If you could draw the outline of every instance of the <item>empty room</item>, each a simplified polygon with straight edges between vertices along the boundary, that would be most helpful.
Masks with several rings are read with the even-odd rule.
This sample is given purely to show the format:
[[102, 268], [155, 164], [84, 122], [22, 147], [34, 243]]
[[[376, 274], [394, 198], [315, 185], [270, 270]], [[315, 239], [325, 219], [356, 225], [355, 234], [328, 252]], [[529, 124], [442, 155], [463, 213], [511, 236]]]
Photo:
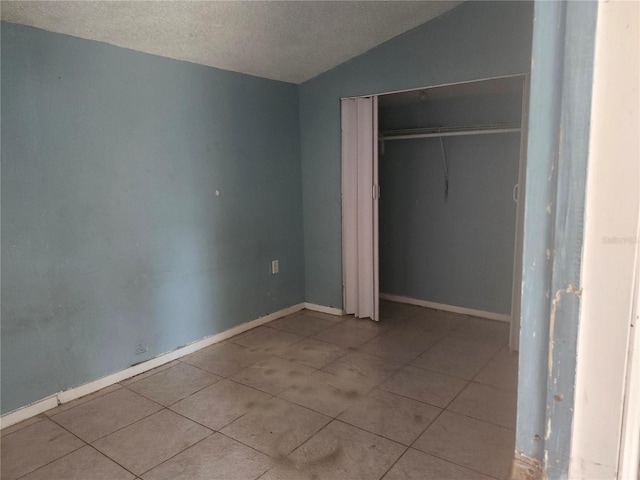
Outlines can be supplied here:
[[1, 1], [1, 480], [194, 480], [638, 478], [640, 428], [640, 358], [637, 333], [638, 267], [638, 2], [482, 1]]

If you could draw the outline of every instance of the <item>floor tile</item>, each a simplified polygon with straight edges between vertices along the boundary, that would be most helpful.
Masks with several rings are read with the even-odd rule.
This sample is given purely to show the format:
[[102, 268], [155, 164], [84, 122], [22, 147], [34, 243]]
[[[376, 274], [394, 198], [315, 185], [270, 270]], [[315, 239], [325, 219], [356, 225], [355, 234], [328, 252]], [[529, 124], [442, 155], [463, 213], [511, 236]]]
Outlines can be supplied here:
[[231, 377], [232, 380], [258, 389], [273, 395], [276, 395], [288, 387], [293, 385], [303, 376], [311, 374], [316, 370], [304, 365], [277, 357], [271, 356], [259, 362], [244, 369]]
[[301, 314], [295, 314], [271, 322], [266, 326], [303, 336], [308, 336], [313, 335], [335, 324], [335, 322], [331, 320], [319, 318]]
[[292, 333], [265, 327], [257, 327], [251, 334], [238, 339], [232, 339], [233, 343], [246, 347], [255, 352], [270, 354], [275, 354], [285, 349], [290, 345], [304, 338], [303, 336]]
[[441, 337], [427, 334], [416, 335], [414, 331], [408, 332], [391, 330], [374, 338], [360, 347], [360, 349], [372, 354], [392, 359], [396, 361], [404, 363], [412, 360], [434, 344], [439, 341]]
[[260, 476], [258, 480], [319, 480], [319, 477], [313, 472], [309, 470], [305, 471], [296, 467], [294, 462], [287, 457], [279, 457], [276, 461], [274, 467], [261, 476]]
[[22, 429], [28, 426], [32, 425], [48, 418], [48, 416], [44, 413], [29, 418], [16, 424], [12, 425], [8, 427], [5, 427], [0, 430], [0, 438], [10, 434]]
[[189, 364], [224, 377], [228, 377], [248, 366], [253, 364], [266, 357], [265, 353], [253, 351], [248, 348], [228, 342], [182, 358], [182, 361]]
[[401, 370], [380, 386], [381, 389], [404, 396], [442, 408], [446, 407], [466, 385], [466, 381], [450, 376], [428, 371], [423, 369], [411, 366], [406, 366]]
[[515, 428], [517, 401], [517, 396], [515, 391], [509, 391], [489, 386], [476, 383], [469, 383], [451, 404], [448, 408], [451, 411], [465, 415], [508, 428]]
[[93, 445], [103, 453], [135, 474], [140, 475], [201, 440], [211, 434], [210, 430], [187, 419], [175, 413], [165, 409], [97, 441]]
[[433, 422], [414, 444], [414, 448], [481, 473], [500, 479], [505, 478], [508, 473], [514, 450], [514, 432], [505, 428], [461, 415], [445, 411]]
[[52, 417], [53, 416], [71, 409], [107, 394], [122, 388], [121, 384], [114, 384], [95, 392], [81, 397], [65, 403], [58, 406], [43, 413], [48, 417]]
[[475, 382], [500, 388], [513, 391], [517, 390], [518, 378], [518, 362], [505, 362], [497, 360], [491, 360], [474, 379]]
[[25, 427], [15, 432], [2, 437], [0, 441], [0, 477], [4, 480], [14, 480], [83, 446], [83, 442], [47, 418], [36, 423]]
[[299, 313], [304, 315], [322, 319], [331, 320], [329, 321], [337, 322], [341, 321], [344, 317], [343, 315], [335, 315], [306, 309], [302, 309]]
[[238, 442], [223, 435], [216, 433], [184, 451], [143, 475], [144, 480], [253, 480], [257, 478], [270, 468], [272, 462], [269, 457]]
[[491, 477], [486, 476], [468, 469], [435, 457], [411, 448], [404, 453], [404, 454], [382, 479], [385, 480], [491, 480]]
[[412, 320], [422, 320], [430, 322], [434, 322], [440, 324], [448, 330], [455, 330], [462, 326], [469, 317], [463, 314], [428, 308], [421, 308], [415, 312], [411, 319]]
[[273, 398], [267, 403], [258, 408], [252, 410], [221, 430], [222, 433], [262, 452], [275, 457], [286, 455], [314, 434], [330, 421], [330, 418], [302, 407], [278, 398]]
[[222, 380], [171, 406], [172, 410], [214, 430], [218, 430], [222, 428], [249, 411], [269, 401], [272, 397], [267, 394], [250, 387], [242, 385], [230, 380]]
[[121, 428], [131, 424], [161, 409], [161, 406], [125, 388], [122, 388], [111, 393], [107, 394], [51, 417], [56, 422], [87, 442], [92, 442]]
[[158, 367], [157, 367], [119, 382], [119, 385], [126, 386], [132, 383], [137, 382], [148, 377], [156, 374], [172, 367], [179, 364], [181, 362], [178, 360], [174, 360]]
[[351, 327], [360, 328], [377, 332], [381, 333], [390, 329], [391, 327], [390, 325], [373, 320], [369, 318], [358, 318], [350, 315], [343, 318], [341, 324]]
[[420, 320], [414, 319], [389, 330], [394, 336], [402, 336], [411, 339], [415, 337], [429, 337], [433, 339], [427, 346], [428, 347], [444, 336], [450, 333], [450, 329], [444, 327], [437, 322], [433, 322], [425, 320]]
[[492, 343], [488, 343], [481, 339], [477, 338], [470, 338], [452, 335], [447, 335], [441, 339], [438, 345], [448, 349], [460, 352], [468, 352], [484, 356], [487, 362], [498, 352], [501, 347]]
[[395, 331], [414, 331], [439, 336], [452, 332], [458, 329], [462, 323], [459, 315], [428, 309], [424, 309], [424, 312], [420, 312], [416, 313], [409, 318], [395, 326]]
[[313, 338], [338, 345], [345, 348], [354, 347], [361, 345], [379, 334], [378, 332], [349, 326], [339, 323], [313, 336]]
[[453, 335], [480, 341], [486, 345], [493, 345], [498, 347], [498, 349], [507, 344], [509, 340], [509, 336], [510, 324], [507, 322], [487, 320], [473, 317], [469, 317], [461, 326], [452, 333]]
[[242, 338], [250, 335], [254, 333], [259, 329], [263, 329], [265, 325], [258, 325], [260, 326], [253, 327], [249, 329], [235, 335], [223, 341], [222, 343], [231, 343]]
[[375, 386], [381, 383], [402, 368], [402, 364], [395, 361], [360, 351], [353, 351], [324, 367], [322, 370], [357, 382], [364, 383]]
[[405, 447], [389, 440], [335, 420], [293, 452], [289, 457], [295, 467], [317, 479], [379, 479], [385, 472], [400, 456], [404, 451]]
[[179, 363], [179, 364], [137, 382], [127, 385], [129, 389], [164, 406], [168, 406], [218, 381], [223, 378], [185, 363]]
[[371, 390], [371, 386], [324, 372], [318, 371], [311, 375], [303, 376], [282, 392], [278, 396], [292, 402], [328, 416], [333, 417], [338, 415]]
[[436, 344], [411, 362], [415, 366], [467, 380], [473, 379], [488, 361], [486, 354], [469, 351], [458, 351]]
[[392, 393], [379, 390], [375, 390], [368, 395], [362, 398], [338, 417], [342, 421], [405, 445], [410, 445], [440, 413], [441, 409], [404, 397]]
[[135, 476], [90, 446], [86, 446], [43, 467], [21, 479], [22, 480], [133, 480]]
[[419, 307], [415, 305], [385, 300], [381, 300], [379, 309], [380, 309], [381, 322], [389, 319], [389, 323], [401, 323], [405, 320], [414, 316], [422, 310], [424, 310], [424, 307]]
[[313, 368], [321, 368], [336, 359], [341, 357], [348, 352], [347, 350], [339, 346], [329, 343], [319, 341], [312, 338], [307, 338], [295, 343], [279, 354], [279, 356], [285, 359], [303, 364]]
[[508, 344], [500, 349], [498, 353], [493, 357], [493, 360], [502, 362], [513, 363], [518, 363], [519, 355], [519, 351], [511, 351]]

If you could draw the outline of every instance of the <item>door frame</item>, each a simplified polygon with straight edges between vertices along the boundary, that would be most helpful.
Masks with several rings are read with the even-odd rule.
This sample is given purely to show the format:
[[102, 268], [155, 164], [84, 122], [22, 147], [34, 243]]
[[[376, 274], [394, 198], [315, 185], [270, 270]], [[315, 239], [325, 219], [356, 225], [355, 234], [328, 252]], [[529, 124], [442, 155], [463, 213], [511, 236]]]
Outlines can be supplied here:
[[514, 253], [512, 287], [511, 320], [509, 347], [511, 351], [519, 351], [521, 319], [522, 285], [523, 252], [524, 234], [524, 222], [526, 191], [527, 143], [528, 137], [529, 86], [529, 75], [523, 75], [520, 146], [520, 152], [517, 191], [514, 195], [514, 199], [517, 203]]

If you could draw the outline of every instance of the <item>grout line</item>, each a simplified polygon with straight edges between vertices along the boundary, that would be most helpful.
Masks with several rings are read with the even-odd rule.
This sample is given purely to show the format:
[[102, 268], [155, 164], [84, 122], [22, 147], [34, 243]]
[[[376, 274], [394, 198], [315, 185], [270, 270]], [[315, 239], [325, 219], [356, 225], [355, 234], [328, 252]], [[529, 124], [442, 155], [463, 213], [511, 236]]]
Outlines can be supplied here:
[[138, 475], [134, 474], [138, 478], [165, 463], [184, 452], [192, 447], [193, 447], [205, 440], [209, 438], [216, 433], [216, 432], [211, 429], [207, 427], [211, 431], [208, 435], [191, 445], [181, 450], [175, 454], [166, 459], [161, 462]]
[[[213, 434], [217, 433], [229, 439], [247, 447], [261, 454], [266, 456], [271, 459], [276, 459], [273, 456], [265, 452], [259, 450], [254, 447], [245, 443], [238, 439], [232, 437], [220, 431], [250, 413], [250, 411], [247, 411], [230, 421], [226, 424], [218, 429], [213, 429], [210, 427], [188, 417], [178, 412], [173, 412], [189, 420], [213, 431], [212, 435]], [[329, 419], [327, 423], [319, 430], [313, 434], [309, 438], [309, 439], [316, 435], [319, 431], [326, 427], [333, 419], [331, 416], [324, 414], [320, 412], [316, 412], [309, 408], [284, 399], [278, 396], [258, 389], [250, 385], [246, 385], [239, 382], [235, 380], [228, 378], [228, 380], [241, 386], [253, 389], [262, 394], [268, 395], [270, 398], [267, 400], [270, 401], [276, 398], [285, 402], [293, 404], [312, 411], [316, 413], [320, 414]], [[262, 476], [269, 471], [273, 467], [269, 467], [266, 471], [259, 475]], [[294, 447], [294, 449], [286, 455], [288, 456], [294, 450], [299, 447]], [[198, 442], [191, 446], [195, 446]], [[308, 439], [303, 442], [304, 444]], [[207, 439], [210, 435], [206, 437]]]
[[[209, 371], [199, 366], [190, 364], [186, 362], [180, 362], [187, 366], [189, 366], [197, 369], [202, 371], [220, 378], [220, 379], [224, 379], [225, 377], [221, 375]], [[221, 380], [217, 380], [217, 381], [211, 384], [216, 383]], [[138, 382], [132, 382], [133, 383], [131, 384], [136, 383]]]
[[118, 465], [135, 476], [136, 478], [139, 476], [118, 462], [114, 459], [102, 452], [96, 448], [90, 443], [80, 437], [72, 431], [63, 425], [60, 424], [50, 417], [46, 418], [51, 421], [59, 427], [83, 443], [83, 445], [78, 448], [71, 451], [64, 455], [53, 460], [38, 468], [27, 473], [19, 478], [23, 478], [28, 475], [63, 458], [87, 446], [97, 451], [97, 452]]
[[411, 447], [407, 447], [395, 460], [389, 467], [379, 478], [382, 479], [386, 476], [393, 467], [399, 462], [401, 458], [403, 458], [405, 454], [409, 451]]
[[304, 445], [317, 435], [319, 434], [329, 426], [332, 422], [336, 420], [335, 418], [332, 418], [312, 435], [310, 436], [299, 445], [292, 449], [287, 455], [287, 457], [293, 453]]
[[[83, 445], [77, 448], [70, 451], [63, 455], [44, 464], [40, 466], [33, 470], [27, 472], [22, 475], [15, 480], [23, 479], [27, 476], [32, 474], [45, 467], [63, 458], [64, 458], [86, 446], [90, 446], [86, 442], [75, 435], [72, 432], [66, 431], [83, 442]], [[35, 422], [38, 423], [40, 422]]]
[[423, 370], [430, 373], [433, 373], [446, 376], [467, 382], [471, 382], [471, 379], [462, 377], [461, 376], [457, 376], [450, 373], [444, 373], [444, 372], [420, 365], [419, 365], [411, 363], [407, 365]]
[[413, 448], [413, 446], [431, 426], [435, 423], [445, 410], [445, 409], [441, 408], [440, 411], [433, 419], [420, 433], [413, 441], [408, 447]]
[[[255, 447], [249, 445], [238, 439], [234, 438], [227, 434], [218, 430], [217, 432], [224, 436], [244, 445], [258, 452], [267, 456], [272, 459], [277, 459], [272, 454], [259, 450]], [[298, 446], [294, 447], [290, 452], [283, 454], [286, 456], [290, 455], [294, 451], [307, 441], [318, 433], [328, 425], [333, 419], [328, 416], [323, 414], [323, 416], [328, 418], [327, 423], [321, 427], [318, 431], [314, 432], [311, 436]], [[222, 428], [226, 428], [228, 426], [246, 415], [251, 412], [245, 412], [244, 414], [234, 420], [230, 422]], [[270, 400], [277, 398], [288, 403], [292, 403], [278, 397], [274, 396]], [[308, 408], [293, 404], [302, 408], [309, 410]]]
[[517, 386], [515, 390], [510, 388], [506, 388], [502, 386], [499, 386], [482, 382], [475, 379], [475, 377], [469, 382], [472, 383], [486, 387], [492, 388], [503, 392], [509, 393], [513, 393], [517, 394]]
[[[249, 410], [245, 412], [239, 416], [230, 421], [218, 429], [212, 428], [179, 412], [169, 409], [173, 412], [193, 422], [203, 426], [218, 433], [222, 433], [220, 430], [230, 425], [237, 420], [243, 417], [250, 412]], [[270, 397], [268, 401], [276, 397], [270, 393], [265, 392], [249, 385], [246, 385], [230, 378], [226, 378], [222, 380], [227, 380], [243, 387], [250, 388], [263, 395], [267, 395]], [[183, 400], [184, 400], [190, 397], [184, 397]], [[208, 386], [215, 385], [213, 384]]]
[[453, 402], [472, 381], [467, 381], [467, 383], [453, 399], [443, 408], [438, 406], [441, 410], [438, 414], [425, 428], [416, 438], [409, 447], [420, 452], [427, 454], [463, 468], [496, 479], [491, 475], [478, 471], [468, 466], [457, 463], [449, 459], [441, 457], [430, 452], [426, 452], [415, 447], [414, 446], [416, 443], [424, 434], [439, 418], [445, 411], [450, 414], [462, 416], [494, 426], [513, 431], [515, 438], [515, 431], [506, 427], [472, 417], [447, 410], [448, 408]]
[[[124, 387], [134, 383], [136, 383], [147, 378], [149, 378], [169, 369], [172, 368], [180, 363], [180, 359], [177, 359], [172, 361], [154, 368], [145, 372], [139, 374], [120, 381], [113, 385], [118, 385]], [[68, 404], [76, 400], [72, 400], [71, 402], [65, 403]], [[80, 397], [77, 400], [81, 399], [85, 397]], [[109, 386], [104, 388], [110, 388]]]
[[[373, 431], [361, 426], [350, 423], [346, 420], [340, 418], [336, 417], [334, 419], [352, 427], [359, 429], [371, 434], [393, 442], [409, 449], [410, 445], [384, 435], [381, 433]], [[433, 421], [433, 420], [424, 428], [426, 429]], [[435, 416], [434, 419], [435, 421]]]
[[[2, 435], [0, 438], [4, 440], [4, 439], [29, 427], [49, 418], [49, 417], [42, 413], [23, 421], [6, 428], [6, 430], [2, 430]], [[19, 427], [12, 431], [8, 430], [23, 423], [25, 423], [25, 425]]]
[[394, 443], [402, 447], [404, 447], [404, 451], [398, 456], [392, 464], [379, 478], [382, 479], [388, 472], [409, 449], [411, 447], [402, 443], [384, 436], [375, 432], [371, 432], [365, 429], [348, 423], [342, 420], [336, 418], [335, 421], [339, 422], [343, 424], [360, 430], [383, 439]]
[[446, 462], [484, 476], [491, 478], [495, 480], [501, 480], [501, 479], [492, 475], [480, 471], [465, 465], [460, 464], [456, 462], [433, 453], [424, 451], [419, 449], [412, 446], [409, 448], [419, 452], [439, 459]]
[[[132, 393], [139, 396], [145, 400], [153, 403], [161, 407], [160, 409], [155, 411], [140, 418], [128, 424], [118, 428], [109, 433], [95, 439], [90, 442], [83, 439], [69, 430], [69, 429], [57, 421], [56, 421], [55, 417], [60, 414], [48, 418], [58, 425], [71, 433], [75, 436], [79, 438], [87, 444], [91, 445], [96, 442], [112, 434], [137, 423], [153, 415], [162, 411], [165, 407], [152, 400], [146, 398], [133, 391], [129, 391]], [[70, 409], [66, 411], [60, 413], [65, 413], [74, 409]]]
[[379, 386], [378, 387], [374, 387], [382, 391], [396, 395], [400, 397], [415, 401], [431, 407], [437, 408], [443, 411], [444, 411], [446, 407], [444, 407], [432, 404], [422, 400], [419, 400], [415, 398], [396, 392], [384, 389]]
[[375, 436], [394, 443], [402, 447], [409, 448], [407, 445], [397, 441], [384, 436], [380, 434], [375, 432], [371, 432], [361, 427], [349, 424], [349, 423], [338, 418], [333, 419], [337, 422], [341, 423], [349, 427], [355, 428], [362, 431]]
[[[157, 401], [150, 397], [142, 393], [136, 391], [128, 387], [130, 386], [128, 385], [122, 387], [127, 389], [132, 392], [137, 394], [160, 405], [165, 408], [168, 408], [185, 399], [223, 380], [224, 378], [217, 375], [218, 379], [213, 382], [189, 394], [185, 397], [179, 399], [167, 405], [161, 404]], [[205, 372], [215, 375], [210, 372], [206, 371], [207, 370], [199, 369]], [[129, 385], [132, 385], [138, 382], [135, 382]], [[194, 366], [193, 366], [195, 368], [199, 368]]]
[[349, 353], [351, 348], [356, 348], [354, 347], [345, 347], [329, 341], [317, 338], [315, 336], [311, 336], [306, 338], [312, 339], [319, 342], [336, 347], [338, 347], [344, 350], [345, 350], [345, 354]]
[[[332, 363], [339, 358], [343, 358], [346, 354], [350, 353], [345, 351], [345, 353], [335, 359], [330, 361], [319, 368], [311, 365], [306, 364], [296, 359], [290, 359], [283, 356], [285, 352], [279, 352], [273, 355], [283, 360], [295, 363], [299, 365], [314, 369], [318, 371], [322, 371], [322, 368]], [[321, 342], [335, 347], [336, 345], [332, 344], [328, 344], [325, 342]]]
[[97, 452], [101, 455], [113, 462], [121, 467], [126, 471], [131, 473], [132, 474], [138, 479], [139, 475], [137, 475], [126, 467], [114, 459], [102, 452], [92, 445], [91, 444], [87, 444], [87, 446], [91, 448]]
[[515, 435], [515, 429], [513, 428], [503, 426], [505, 425], [501, 425], [485, 420], [476, 418], [469, 415], [449, 410], [444, 410], [443, 408], [443, 411], [445, 411], [450, 414], [463, 417], [479, 422], [495, 427], [496, 427], [513, 432]]

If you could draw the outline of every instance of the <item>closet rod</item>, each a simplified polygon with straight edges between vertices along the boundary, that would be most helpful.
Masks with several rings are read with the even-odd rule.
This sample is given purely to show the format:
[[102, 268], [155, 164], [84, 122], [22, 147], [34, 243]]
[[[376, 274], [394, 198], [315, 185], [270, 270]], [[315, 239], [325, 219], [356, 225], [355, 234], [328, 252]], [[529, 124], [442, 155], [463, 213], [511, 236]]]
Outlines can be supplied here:
[[383, 141], [392, 140], [412, 139], [457, 136], [478, 135], [500, 133], [511, 133], [520, 132], [522, 128], [516, 127], [509, 127], [507, 128], [494, 128], [467, 130], [421, 133], [391, 134], [390, 135], [382, 133], [380, 137]]

